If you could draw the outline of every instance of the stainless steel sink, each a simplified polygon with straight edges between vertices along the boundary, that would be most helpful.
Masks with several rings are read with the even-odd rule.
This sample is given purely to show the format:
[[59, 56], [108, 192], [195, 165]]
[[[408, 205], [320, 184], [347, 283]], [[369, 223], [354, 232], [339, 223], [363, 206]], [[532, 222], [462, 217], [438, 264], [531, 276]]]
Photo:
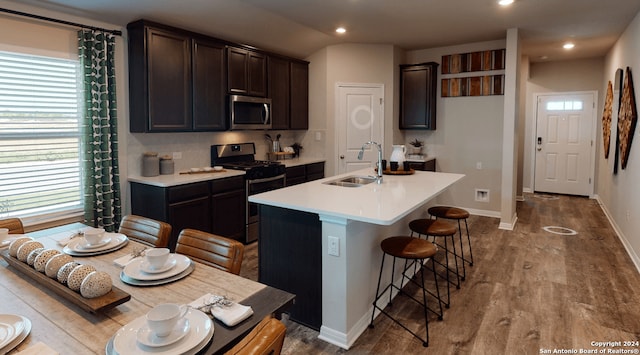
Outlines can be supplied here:
[[347, 187], [359, 187], [376, 181], [376, 177], [366, 176], [350, 176], [342, 178], [326, 182], [323, 184], [331, 185]]

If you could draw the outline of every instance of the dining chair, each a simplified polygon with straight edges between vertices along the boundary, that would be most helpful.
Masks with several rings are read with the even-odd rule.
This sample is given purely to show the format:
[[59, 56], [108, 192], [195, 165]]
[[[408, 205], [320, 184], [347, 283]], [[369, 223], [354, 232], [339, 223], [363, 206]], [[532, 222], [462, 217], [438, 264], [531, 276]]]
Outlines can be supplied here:
[[268, 315], [248, 334], [237, 344], [224, 355], [265, 355], [269, 354], [278, 355], [281, 353], [286, 332], [286, 328], [282, 322], [270, 315]]
[[183, 229], [178, 236], [175, 252], [181, 254], [189, 256], [199, 261], [208, 265], [237, 275], [240, 273], [244, 251], [244, 246], [241, 242], [221, 236], [193, 229]]
[[172, 228], [170, 224], [152, 219], [135, 215], [127, 215], [122, 218], [118, 232], [125, 235], [129, 238], [137, 241], [143, 244], [153, 247], [168, 247], [170, 237]]
[[22, 221], [18, 218], [9, 218], [5, 219], [0, 219], [0, 228], [8, 228], [9, 230], [9, 234], [24, 234], [24, 229]]

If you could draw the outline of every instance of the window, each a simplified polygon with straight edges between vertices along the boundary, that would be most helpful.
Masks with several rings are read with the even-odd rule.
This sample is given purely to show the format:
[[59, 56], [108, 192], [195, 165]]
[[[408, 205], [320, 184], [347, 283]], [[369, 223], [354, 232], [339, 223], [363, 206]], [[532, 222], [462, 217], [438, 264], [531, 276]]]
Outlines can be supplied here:
[[548, 101], [546, 109], [549, 111], [578, 111], [583, 109], [583, 101]]
[[53, 216], [82, 213], [82, 191], [80, 161], [80, 134], [79, 75], [80, 69], [78, 61], [5, 52], [0, 52], [0, 217]]

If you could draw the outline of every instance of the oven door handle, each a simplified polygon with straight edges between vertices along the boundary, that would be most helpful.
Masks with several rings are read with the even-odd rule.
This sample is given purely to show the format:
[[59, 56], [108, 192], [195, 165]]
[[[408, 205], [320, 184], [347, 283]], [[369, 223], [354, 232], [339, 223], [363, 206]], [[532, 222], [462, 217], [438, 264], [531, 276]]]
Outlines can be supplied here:
[[277, 176], [267, 178], [259, 179], [254, 179], [248, 180], [248, 183], [251, 184], [255, 184], [260, 183], [269, 182], [281, 179], [284, 179], [286, 176], [286, 174], [282, 174]]

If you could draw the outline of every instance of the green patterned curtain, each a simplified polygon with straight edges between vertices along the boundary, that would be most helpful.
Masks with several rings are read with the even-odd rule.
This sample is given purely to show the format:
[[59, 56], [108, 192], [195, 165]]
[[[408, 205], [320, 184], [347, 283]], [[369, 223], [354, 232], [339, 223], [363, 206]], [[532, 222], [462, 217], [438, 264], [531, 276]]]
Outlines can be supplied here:
[[117, 230], [121, 217], [121, 199], [118, 158], [115, 72], [114, 63], [115, 36], [111, 34], [92, 30], [80, 30], [78, 33], [80, 62], [82, 66], [84, 98], [83, 141], [84, 222], [90, 225], [103, 227], [108, 231], [113, 232]]

